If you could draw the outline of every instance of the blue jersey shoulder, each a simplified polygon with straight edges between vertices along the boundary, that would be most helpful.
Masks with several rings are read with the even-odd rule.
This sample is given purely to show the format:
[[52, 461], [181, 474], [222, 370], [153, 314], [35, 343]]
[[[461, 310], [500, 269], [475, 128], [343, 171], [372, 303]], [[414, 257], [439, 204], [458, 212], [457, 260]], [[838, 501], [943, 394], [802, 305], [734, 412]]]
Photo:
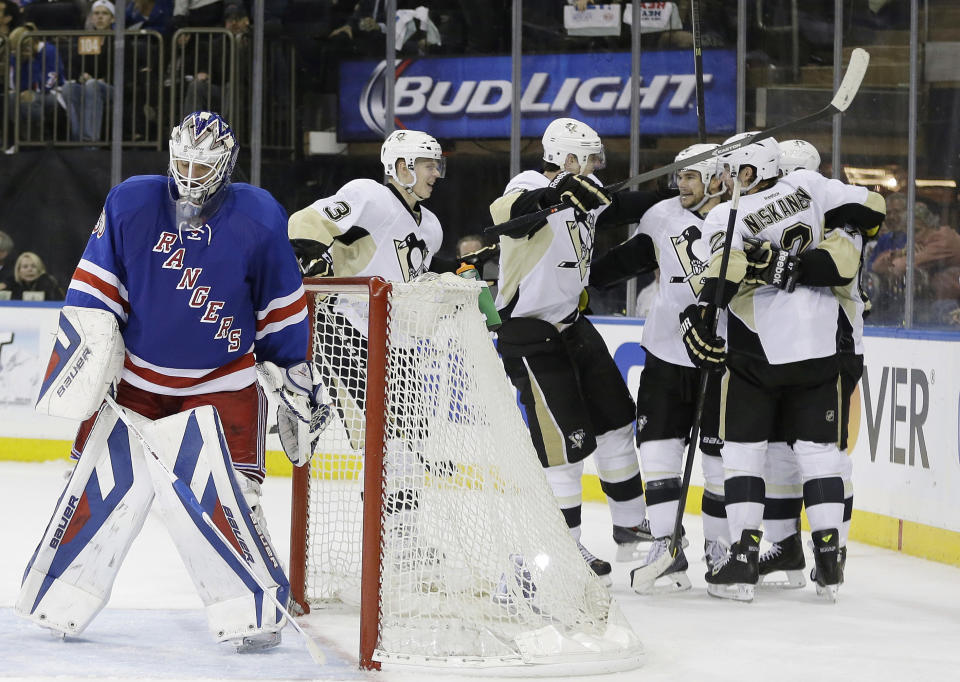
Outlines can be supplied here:
[[286, 235], [287, 231], [287, 215], [285, 210], [267, 190], [244, 183], [232, 183], [227, 187], [232, 199], [224, 207], [232, 212], [232, 218], [242, 217], [263, 228]]

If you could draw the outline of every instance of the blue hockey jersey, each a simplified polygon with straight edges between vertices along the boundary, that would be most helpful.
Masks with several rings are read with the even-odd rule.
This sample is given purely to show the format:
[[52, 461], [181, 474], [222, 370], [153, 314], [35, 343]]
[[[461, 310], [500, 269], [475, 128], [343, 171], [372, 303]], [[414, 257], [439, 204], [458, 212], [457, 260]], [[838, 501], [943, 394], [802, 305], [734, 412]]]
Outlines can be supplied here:
[[199, 228], [178, 227], [169, 186], [173, 181], [163, 176], [134, 176], [112, 189], [68, 289], [65, 304], [109, 310], [117, 316], [127, 350], [122, 379], [138, 387], [165, 395], [189, 395], [242, 389], [256, 381], [255, 361], [268, 360], [284, 368], [306, 359], [309, 333], [306, 302], [297, 262], [287, 238], [287, 217], [283, 208], [264, 190], [242, 183], [228, 185], [221, 208]]

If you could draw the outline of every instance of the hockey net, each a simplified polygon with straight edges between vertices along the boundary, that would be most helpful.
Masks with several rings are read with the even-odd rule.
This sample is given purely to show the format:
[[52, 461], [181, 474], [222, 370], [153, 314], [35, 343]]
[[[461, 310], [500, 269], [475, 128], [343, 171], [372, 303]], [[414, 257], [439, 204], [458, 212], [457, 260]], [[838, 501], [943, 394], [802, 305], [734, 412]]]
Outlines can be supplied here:
[[586, 664], [594, 672], [635, 666], [643, 648], [608, 592], [582, 560], [544, 476], [505, 372], [476, 305], [480, 283], [445, 274], [433, 280], [402, 284], [372, 279], [313, 279], [304, 281], [312, 316], [312, 360], [338, 416], [318, 440], [310, 465], [295, 470], [290, 573], [294, 599], [306, 610], [346, 605], [360, 606], [360, 666], [379, 669], [381, 663], [486, 667], [537, 664]]

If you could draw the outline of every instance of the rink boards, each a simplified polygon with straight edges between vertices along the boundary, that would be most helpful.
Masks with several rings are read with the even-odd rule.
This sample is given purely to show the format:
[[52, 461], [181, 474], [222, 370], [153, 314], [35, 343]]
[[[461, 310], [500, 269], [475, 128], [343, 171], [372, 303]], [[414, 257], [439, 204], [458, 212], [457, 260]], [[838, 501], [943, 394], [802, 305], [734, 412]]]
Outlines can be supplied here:
[[[889, 328], [867, 328], [864, 377], [853, 398], [850, 428], [851, 455], [854, 460], [855, 509], [851, 533], [853, 539], [960, 566], [960, 453], [960, 334], [912, 331]], [[34, 461], [67, 457], [77, 422], [38, 415], [31, 409], [52, 345], [59, 304], [0, 304], [0, 460]], [[634, 394], [644, 362], [642, 321], [601, 317], [593, 318]], [[291, 467], [281, 451], [275, 435], [268, 436], [268, 469], [272, 475], [288, 475]], [[699, 511], [701, 478], [698, 464], [694, 468], [688, 512]], [[595, 474], [588, 464], [585, 498], [603, 499]]]

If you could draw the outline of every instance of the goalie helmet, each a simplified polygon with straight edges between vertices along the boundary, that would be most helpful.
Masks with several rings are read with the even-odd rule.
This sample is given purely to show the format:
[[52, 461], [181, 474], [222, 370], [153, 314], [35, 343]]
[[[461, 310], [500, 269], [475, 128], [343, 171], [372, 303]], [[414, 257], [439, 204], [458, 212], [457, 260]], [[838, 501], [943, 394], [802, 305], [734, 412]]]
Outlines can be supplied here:
[[804, 169], [818, 171], [821, 163], [821, 159], [818, 151], [813, 145], [806, 141], [797, 139], [783, 141], [779, 143], [780, 153], [780, 170], [784, 176], [795, 170]]
[[222, 117], [215, 113], [207, 111], [197, 111], [186, 116], [181, 123], [172, 129], [169, 146], [170, 163], [169, 170], [176, 184], [180, 199], [196, 206], [201, 206], [228, 184], [239, 153], [239, 143], [232, 129]]
[[[731, 175], [735, 177], [743, 166], [752, 166], [755, 170], [756, 176], [753, 182], [748, 186], [743, 187], [744, 191], [751, 189], [765, 179], [776, 179], [779, 175], [779, 169], [780, 149], [777, 141], [772, 138], [767, 138], [733, 150], [721, 155], [720, 158], [725, 165], [729, 166]], [[724, 141], [724, 145], [739, 141], [757, 134], [760, 131], [751, 131], [732, 136]]]
[[[384, 169], [385, 174], [404, 187], [411, 188], [418, 180], [414, 166], [417, 159], [429, 159], [436, 160], [438, 165], [439, 177], [445, 177], [445, 159], [442, 155], [442, 148], [435, 138], [424, 132], [412, 130], [398, 130], [391, 133], [382, 144], [380, 156]], [[402, 159], [413, 176], [413, 180], [405, 183], [399, 176], [396, 166], [397, 159]]]
[[[678, 187], [679, 174], [686, 171], [694, 171], [699, 173], [704, 189], [704, 196], [698, 204], [689, 210], [696, 211], [706, 203], [709, 199], [723, 194], [724, 190], [722, 185], [718, 192], [714, 193], [709, 192], [710, 183], [713, 178], [719, 176], [722, 169], [718, 157], [713, 157], [680, 168], [673, 176], [672, 187]], [[686, 158], [698, 155], [716, 149], [719, 145], [711, 143], [697, 143], [684, 148], [675, 158], [675, 162], [679, 162]]]
[[592, 157], [594, 171], [601, 169], [605, 166], [605, 158], [604, 147], [598, 134], [590, 126], [571, 118], [557, 118], [547, 126], [542, 138], [543, 153], [543, 160], [563, 168], [568, 154], [572, 154], [577, 158], [581, 168], [585, 167]]

